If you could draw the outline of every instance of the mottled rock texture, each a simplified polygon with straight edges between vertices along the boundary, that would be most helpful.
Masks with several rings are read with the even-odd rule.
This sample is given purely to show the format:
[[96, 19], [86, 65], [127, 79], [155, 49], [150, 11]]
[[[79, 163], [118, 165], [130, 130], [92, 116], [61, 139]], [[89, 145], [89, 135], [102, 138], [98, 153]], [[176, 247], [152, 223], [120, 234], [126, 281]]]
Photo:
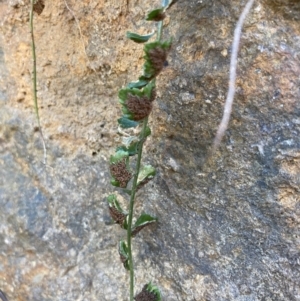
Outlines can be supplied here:
[[[142, 231], [134, 240], [134, 253], [137, 271], [137, 291], [141, 290], [146, 282], [152, 281], [161, 288], [164, 301], [300, 301], [300, 203], [300, 8], [297, 0], [256, 0], [245, 24], [239, 53], [237, 89], [231, 121], [220, 149], [211, 157], [211, 145], [222, 114], [222, 108], [227, 91], [229, 63], [234, 27], [246, 1], [240, 0], [180, 0], [170, 9], [164, 34], [166, 38], [174, 37], [167, 68], [161, 74], [158, 83], [158, 97], [150, 121], [153, 134], [147, 142], [145, 162], [154, 164], [158, 172], [157, 177], [138, 193], [137, 210], [155, 214], [159, 219], [158, 225]], [[46, 0], [43, 12], [35, 17], [40, 114], [48, 151], [48, 166], [44, 168], [42, 145], [36, 128], [31, 89], [31, 56], [28, 20], [29, 1], [0, 0], [0, 287], [11, 301], [105, 301], [128, 301], [128, 277], [119, 260], [117, 245], [124, 232], [111, 222], [104, 197], [114, 189], [109, 185], [108, 156], [120, 142], [116, 121], [121, 111], [117, 104], [117, 92], [121, 86], [139, 76], [143, 59], [142, 46], [126, 40], [125, 31], [151, 32], [152, 26], [142, 21], [147, 11], [158, 6], [160, 1], [132, 0], [85, 0], [81, 1], [65, 0], [76, 16], [75, 20], [63, 0]], [[76, 21], [81, 25], [82, 39]]]

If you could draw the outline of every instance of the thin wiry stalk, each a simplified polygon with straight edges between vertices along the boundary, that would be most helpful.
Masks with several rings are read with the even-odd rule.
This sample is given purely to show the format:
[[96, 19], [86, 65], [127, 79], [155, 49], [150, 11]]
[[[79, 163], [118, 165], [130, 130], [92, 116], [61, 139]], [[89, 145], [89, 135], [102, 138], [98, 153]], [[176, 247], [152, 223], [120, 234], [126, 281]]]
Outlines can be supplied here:
[[31, 41], [32, 47], [33, 67], [33, 79], [32, 77], [33, 85], [33, 95], [35, 112], [36, 114], [39, 131], [41, 138], [43, 146], [44, 156], [44, 162], [43, 160], [44, 165], [46, 165], [47, 157], [47, 151], [42, 129], [40, 121], [38, 105], [37, 94], [37, 78], [36, 63], [36, 59], [35, 42], [34, 37], [33, 18], [33, 14], [34, 0], [31, 0], [30, 15], [30, 25]]
[[235, 89], [236, 75], [237, 63], [237, 59], [239, 46], [241, 35], [242, 28], [244, 21], [248, 14], [255, 0], [249, 0], [246, 5], [237, 23], [234, 33], [234, 38], [232, 46], [232, 51], [230, 65], [230, 75], [228, 92], [226, 100], [224, 106], [224, 111], [223, 116], [216, 135], [213, 146], [213, 150], [217, 149], [223, 137], [225, 132], [227, 129], [232, 109], [233, 99], [234, 101]]

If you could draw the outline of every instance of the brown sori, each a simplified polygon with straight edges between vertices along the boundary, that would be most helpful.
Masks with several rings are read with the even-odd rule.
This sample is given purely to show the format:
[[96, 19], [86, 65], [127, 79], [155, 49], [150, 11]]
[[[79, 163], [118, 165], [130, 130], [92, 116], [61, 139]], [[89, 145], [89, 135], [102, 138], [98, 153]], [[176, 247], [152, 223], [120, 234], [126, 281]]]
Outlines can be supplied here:
[[139, 184], [137, 188], [137, 191], [147, 184], [152, 178], [147, 178], [145, 179], [141, 182]]
[[125, 264], [128, 258], [127, 259], [124, 255], [120, 254], [120, 259], [123, 265]]
[[137, 295], [136, 295], [134, 299], [137, 301], [156, 301], [157, 299], [157, 297], [155, 293], [153, 292], [149, 292], [147, 289], [147, 285], [148, 287], [147, 283], [143, 288], [141, 292]]
[[151, 224], [144, 224], [146, 225], [139, 226], [133, 229], [132, 233], [131, 231], [131, 236], [133, 237], [137, 235], [142, 229]]
[[39, 15], [43, 12], [45, 6], [44, 1], [45, 0], [37, 0], [34, 4], [33, 6], [33, 10]]
[[162, 13], [157, 14], [157, 16], [156, 17], [151, 20], [153, 21], [157, 21], [155, 22], [161, 21], [165, 19], [166, 15], [163, 11]]
[[110, 170], [111, 174], [114, 178], [114, 179], [120, 183], [120, 187], [123, 188], [125, 188], [130, 180], [132, 176], [132, 175], [127, 169], [125, 159], [124, 160], [114, 163], [110, 165]]
[[113, 206], [109, 206], [109, 211], [111, 216], [116, 223], [121, 225], [122, 226], [126, 217], [127, 216], [123, 213], [119, 211], [114, 207]]
[[160, 73], [164, 66], [164, 64], [166, 60], [168, 51], [160, 47], [156, 47], [150, 50], [149, 49], [148, 55], [152, 66], [155, 72], [155, 75], [153, 76], [157, 76]]
[[150, 99], [145, 96], [140, 97], [135, 95], [129, 94], [128, 95], [126, 105], [128, 109], [133, 115], [133, 120], [138, 121], [139, 121], [147, 117], [151, 113], [152, 107], [152, 94]]

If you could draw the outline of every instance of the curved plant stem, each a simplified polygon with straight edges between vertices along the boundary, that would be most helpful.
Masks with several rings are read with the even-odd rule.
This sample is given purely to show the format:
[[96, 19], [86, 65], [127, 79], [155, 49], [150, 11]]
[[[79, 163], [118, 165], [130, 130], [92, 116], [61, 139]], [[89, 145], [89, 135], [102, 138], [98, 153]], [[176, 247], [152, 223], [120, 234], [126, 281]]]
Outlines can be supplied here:
[[35, 112], [36, 114], [39, 131], [41, 138], [43, 146], [44, 154], [44, 160], [43, 162], [46, 166], [47, 153], [45, 141], [42, 130], [40, 121], [38, 105], [37, 96], [37, 82], [36, 61], [35, 42], [34, 38], [33, 21], [33, 12], [34, 0], [31, 0], [30, 15], [30, 25], [31, 41], [32, 47], [33, 67], [33, 80], [32, 78], [33, 84], [33, 95]]

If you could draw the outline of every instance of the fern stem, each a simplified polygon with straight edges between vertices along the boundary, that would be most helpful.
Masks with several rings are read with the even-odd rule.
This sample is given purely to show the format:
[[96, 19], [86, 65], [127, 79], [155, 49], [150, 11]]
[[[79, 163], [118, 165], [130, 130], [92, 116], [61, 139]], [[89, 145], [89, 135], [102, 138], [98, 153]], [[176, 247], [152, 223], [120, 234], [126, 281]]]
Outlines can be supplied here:
[[[130, 301], [134, 301], [134, 266], [132, 252], [132, 239], [131, 234], [132, 224], [133, 212], [135, 197], [137, 186], [138, 177], [141, 165], [143, 147], [146, 137], [146, 131], [148, 122], [148, 118], [144, 118], [143, 124], [140, 136], [140, 141], [138, 151], [136, 164], [134, 177], [132, 185], [130, 201], [129, 208], [127, 235], [128, 257], [129, 261], [130, 281]], [[161, 20], [158, 24], [157, 36], [156, 40], [160, 42], [162, 35], [163, 23]]]
[[33, 68], [33, 76], [32, 80], [33, 84], [33, 96], [35, 112], [37, 120], [39, 131], [41, 138], [43, 146], [44, 154], [44, 164], [46, 165], [47, 152], [46, 147], [45, 141], [42, 130], [40, 121], [38, 105], [37, 94], [37, 80], [36, 61], [36, 57], [35, 44], [34, 35], [33, 20], [33, 16], [34, 0], [31, 0], [30, 13], [30, 24], [31, 44], [32, 48]]
[[128, 223], [127, 236], [128, 254], [129, 258], [130, 278], [130, 301], [133, 301], [134, 293], [134, 267], [132, 254], [131, 239], [132, 218], [133, 216], [134, 201], [137, 187], [138, 175], [140, 170], [143, 147], [143, 145], [145, 140], [147, 124], [148, 124], [148, 118], [144, 118], [143, 125], [141, 133], [137, 159], [134, 178], [133, 181], [130, 200], [129, 211]]
[[158, 27], [157, 35], [157, 39], [155, 40], [160, 41], [162, 36], [163, 22], [161, 21], [157, 23], [159, 24], [157, 25]]

